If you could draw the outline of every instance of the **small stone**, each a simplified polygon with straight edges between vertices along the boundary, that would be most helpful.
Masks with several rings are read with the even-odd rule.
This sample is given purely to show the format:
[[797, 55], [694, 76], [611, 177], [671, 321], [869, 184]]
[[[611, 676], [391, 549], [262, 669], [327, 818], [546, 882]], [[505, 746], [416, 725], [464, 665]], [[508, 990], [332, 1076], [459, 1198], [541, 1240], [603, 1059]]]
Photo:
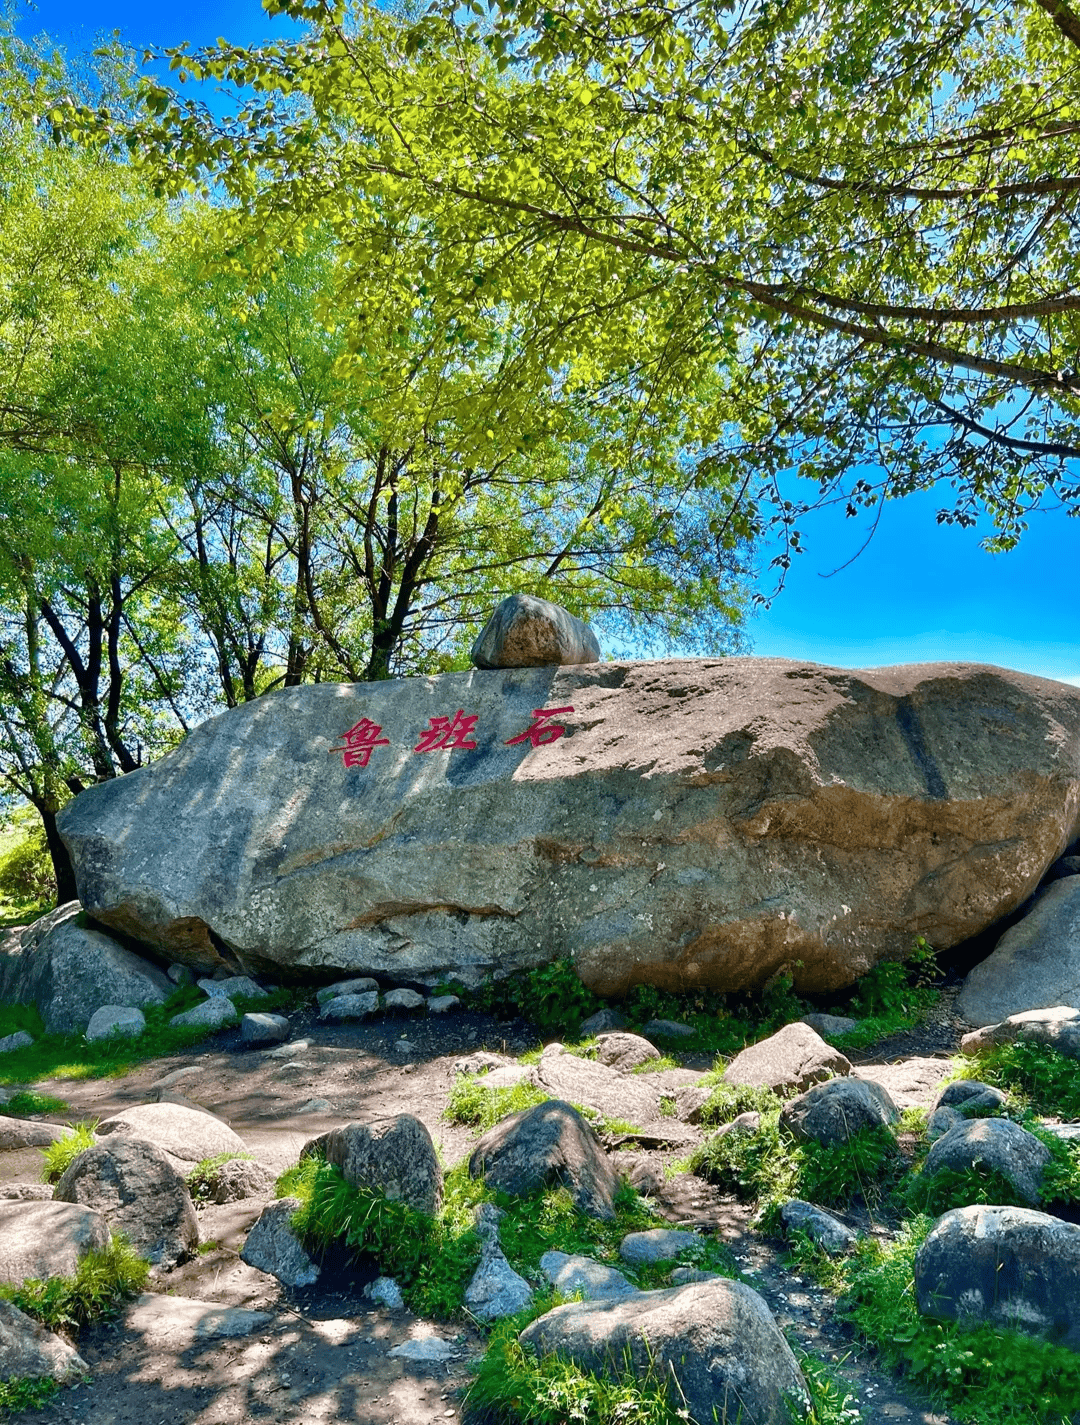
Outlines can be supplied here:
[[315, 1097], [308, 1100], [295, 1109], [295, 1113], [328, 1113], [332, 1111], [332, 1104], [327, 1099]]
[[584, 1300], [605, 1300], [636, 1294], [638, 1289], [622, 1272], [602, 1264], [589, 1257], [552, 1250], [540, 1257], [539, 1266], [552, 1285], [566, 1296], [580, 1294]]
[[268, 1205], [252, 1227], [240, 1255], [245, 1263], [274, 1276], [286, 1286], [295, 1288], [311, 1285], [319, 1278], [320, 1268], [312, 1259], [290, 1225], [290, 1220], [301, 1204], [298, 1198], [282, 1198]]
[[38, 1379], [47, 1378], [63, 1381], [88, 1374], [89, 1368], [72, 1347], [6, 1300], [0, 1297], [0, 1380]]
[[850, 1075], [851, 1063], [840, 1051], [830, 1046], [807, 1024], [795, 1022], [785, 1026], [774, 1034], [742, 1050], [724, 1070], [724, 1080], [727, 1084], [766, 1087], [781, 1095], [800, 1093], [814, 1085], [838, 1075]]
[[24, 1031], [19, 1031], [0, 1039], [0, 1053], [12, 1052], [32, 1046], [34, 1042], [33, 1037]]
[[996, 1116], [1008, 1105], [1008, 1095], [998, 1088], [978, 1081], [966, 1080], [957, 1080], [946, 1084], [939, 1094], [935, 1107], [954, 1109], [962, 1118], [972, 1118]]
[[295, 1055], [302, 1053], [311, 1047], [309, 1039], [302, 1039], [265, 1051], [263, 1057], [269, 1060], [290, 1059]]
[[394, 1043], [394, 1051], [399, 1054], [410, 1054], [416, 1052], [416, 1046], [406, 1039], [400, 1039]]
[[853, 1018], [822, 1013], [811, 1013], [803, 1016], [801, 1023], [806, 1024], [822, 1037], [838, 1037], [851, 1032], [858, 1027], [858, 1021]]
[[675, 1268], [670, 1275], [673, 1286], [680, 1286], [720, 1279], [722, 1274], [688, 1266]]
[[802, 1200], [791, 1199], [780, 1207], [780, 1218], [789, 1230], [802, 1232], [830, 1255], [841, 1255], [851, 1250], [857, 1242], [859, 1236], [833, 1215], [821, 1208]]
[[168, 968], [166, 972], [168, 979], [179, 987], [194, 983], [195, 976], [191, 967], [180, 963], [173, 963]]
[[401, 1290], [397, 1282], [391, 1277], [380, 1276], [366, 1286], [362, 1295], [389, 1310], [403, 1310], [405, 1305]]
[[673, 1021], [662, 1019], [652, 1019], [643, 1027], [642, 1034], [647, 1039], [663, 1038], [674, 1039], [695, 1037], [696, 1031], [693, 1027]]
[[934, 1143], [959, 1123], [963, 1121], [963, 1117], [957, 1109], [949, 1106], [943, 1106], [934, 1110], [929, 1119], [926, 1127], [925, 1136], [928, 1143]]
[[288, 1019], [281, 1015], [266, 1013], [245, 1013], [241, 1020], [241, 1042], [254, 1047], [270, 1044], [281, 1043], [288, 1039], [290, 1028]]
[[515, 1315], [526, 1308], [532, 1301], [532, 1291], [527, 1281], [514, 1271], [501, 1249], [496, 1238], [487, 1242], [479, 1264], [465, 1292], [465, 1304], [473, 1315], [484, 1321], [492, 1321]]
[[375, 991], [361, 993], [340, 995], [325, 1001], [320, 1013], [320, 1019], [338, 1022], [353, 1020], [362, 1020], [378, 1010], [379, 996]]
[[680, 1253], [690, 1248], [703, 1244], [704, 1239], [700, 1233], [690, 1230], [656, 1228], [627, 1235], [620, 1244], [619, 1253], [623, 1260], [632, 1265], [640, 1265], [676, 1259]]
[[601, 1009], [582, 1022], [580, 1032], [583, 1038], [587, 1038], [609, 1031], [614, 1031], [623, 1029], [628, 1025], [625, 1017], [617, 1011], [608, 1007]]
[[211, 998], [223, 997], [228, 999], [239, 998], [253, 999], [266, 997], [269, 993], [248, 976], [243, 975], [217, 980], [204, 978], [197, 981], [198, 986]]
[[421, 1009], [426, 1003], [425, 996], [411, 989], [403, 987], [394, 989], [386, 993], [383, 999], [384, 1008], [390, 1010], [402, 1010], [409, 1011]]
[[222, 997], [209, 998], [190, 1010], [178, 1014], [170, 1019], [170, 1025], [177, 1027], [198, 1027], [219, 1028], [225, 1025], [234, 1023], [238, 1017], [237, 1010], [229, 999]]
[[439, 1336], [417, 1337], [387, 1351], [389, 1357], [407, 1360], [418, 1363], [442, 1363], [455, 1354], [453, 1345]]
[[143, 1013], [138, 1008], [107, 1005], [96, 1010], [88, 1024], [85, 1034], [88, 1043], [105, 1039], [115, 1035], [122, 1037], [137, 1037], [145, 1031], [146, 1023]]
[[609, 1032], [601, 1035], [597, 1042], [597, 1057], [599, 1062], [622, 1073], [629, 1073], [641, 1065], [662, 1058], [659, 1052], [646, 1038], [627, 1032]]
[[428, 1000], [428, 1014], [444, 1014], [458, 1007], [461, 1002], [459, 997], [454, 995], [434, 996]]
[[513, 594], [502, 600], [487, 621], [473, 645], [470, 656], [474, 665], [481, 669], [511, 668], [594, 663], [600, 659], [600, 646], [592, 629], [561, 606], [529, 594]]
[[324, 986], [317, 991], [316, 998], [320, 1008], [335, 998], [370, 993], [378, 993], [379, 987], [378, 982], [369, 977], [359, 977], [336, 982], [328, 986]]

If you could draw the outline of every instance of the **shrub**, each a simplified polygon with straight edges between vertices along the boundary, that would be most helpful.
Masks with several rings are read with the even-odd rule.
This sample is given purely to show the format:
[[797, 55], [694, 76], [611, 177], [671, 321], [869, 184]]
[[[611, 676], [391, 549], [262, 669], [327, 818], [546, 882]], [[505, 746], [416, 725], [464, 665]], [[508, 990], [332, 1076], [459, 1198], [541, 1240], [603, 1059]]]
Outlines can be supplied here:
[[1066, 1056], [1051, 1046], [1023, 1041], [995, 1046], [970, 1057], [957, 1059], [958, 1077], [976, 1078], [1006, 1090], [1019, 1100], [1026, 1101], [1035, 1113], [1059, 1116], [1065, 1119], [1080, 1118], [1080, 1061]]
[[44, 908], [55, 903], [56, 885], [53, 867], [43, 827], [35, 814], [14, 818], [14, 833], [16, 838], [0, 855], [0, 899], [21, 910]]
[[44, 1164], [42, 1172], [42, 1181], [49, 1183], [57, 1183], [73, 1160], [83, 1152], [94, 1146], [96, 1120], [70, 1125], [71, 1131], [63, 1137], [42, 1149]]
[[43, 1281], [30, 1279], [17, 1286], [0, 1286], [0, 1295], [53, 1331], [72, 1331], [94, 1322], [115, 1317], [125, 1302], [137, 1295], [144, 1289], [151, 1265], [137, 1254], [122, 1235], [116, 1234], [106, 1250], [88, 1253], [80, 1260], [74, 1278], [52, 1277]]

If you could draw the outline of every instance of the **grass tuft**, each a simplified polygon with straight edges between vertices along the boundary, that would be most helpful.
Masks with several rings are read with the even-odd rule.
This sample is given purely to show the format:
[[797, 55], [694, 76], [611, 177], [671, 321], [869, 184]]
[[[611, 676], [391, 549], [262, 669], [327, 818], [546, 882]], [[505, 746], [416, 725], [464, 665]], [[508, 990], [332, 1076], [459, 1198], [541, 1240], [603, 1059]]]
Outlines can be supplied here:
[[73, 1160], [83, 1152], [94, 1146], [96, 1141], [94, 1131], [96, 1124], [95, 1120], [69, 1125], [71, 1131], [60, 1139], [41, 1149], [44, 1161], [41, 1177], [44, 1183], [57, 1183]]
[[484, 1084], [484, 1075], [459, 1075], [451, 1090], [444, 1116], [448, 1121], [475, 1127], [484, 1132], [506, 1117], [546, 1101], [550, 1096], [530, 1083], [524, 1083], [504, 1088], [487, 1088]]
[[248, 1152], [236, 1152], [226, 1151], [199, 1161], [186, 1175], [186, 1181], [191, 1198], [196, 1201], [210, 1198], [216, 1186], [219, 1169], [227, 1162], [239, 1159], [253, 1161], [255, 1156]]
[[76, 1331], [86, 1325], [116, 1316], [125, 1302], [136, 1296], [144, 1289], [151, 1265], [138, 1255], [122, 1235], [116, 1234], [105, 1251], [88, 1253], [80, 1262], [73, 1278], [53, 1277], [43, 1281], [30, 1279], [18, 1286], [0, 1285], [0, 1295], [52, 1331]]

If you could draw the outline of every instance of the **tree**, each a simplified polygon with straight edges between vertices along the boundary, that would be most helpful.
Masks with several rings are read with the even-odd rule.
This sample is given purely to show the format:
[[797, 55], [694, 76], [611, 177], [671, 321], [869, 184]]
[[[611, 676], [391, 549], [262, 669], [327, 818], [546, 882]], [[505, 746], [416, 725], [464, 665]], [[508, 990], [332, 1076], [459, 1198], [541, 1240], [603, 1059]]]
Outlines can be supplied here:
[[[131, 126], [96, 117], [90, 127], [128, 143], [161, 183], [221, 182], [275, 245], [287, 231], [329, 224], [341, 241], [358, 343], [387, 296], [468, 332], [498, 308], [516, 314], [516, 379], [557, 383], [604, 376], [637, 393], [711, 393], [685, 425], [694, 458], [734, 481], [745, 532], [772, 518], [798, 547], [797, 518], [808, 505], [838, 499], [850, 510], [933, 485], [953, 486], [938, 518], [968, 524], [987, 513], [996, 526], [992, 547], [1010, 548], [1038, 504], [1080, 505], [1077, 248], [1080, 16], [1062, 0], [947, 0], [931, 5], [755, 0], [737, 9], [719, 0], [566, 0], [555, 8], [530, 0], [436, 7], [416, 18], [314, 0], [269, 6], [310, 22], [306, 39], [251, 51], [228, 46], [172, 57], [181, 77], [225, 77], [258, 95], [224, 128], [156, 83], [146, 89], [147, 118]], [[792, 473], [815, 482], [813, 497], [795, 494]]]

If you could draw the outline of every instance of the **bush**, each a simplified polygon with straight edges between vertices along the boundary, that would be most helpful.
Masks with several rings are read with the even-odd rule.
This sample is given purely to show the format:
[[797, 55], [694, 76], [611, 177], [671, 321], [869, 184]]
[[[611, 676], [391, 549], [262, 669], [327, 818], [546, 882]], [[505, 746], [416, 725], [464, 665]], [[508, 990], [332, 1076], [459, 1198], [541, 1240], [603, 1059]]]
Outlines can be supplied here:
[[1080, 1061], [1066, 1056], [1049, 1045], [1019, 1041], [993, 1047], [970, 1057], [957, 1059], [958, 1076], [979, 1079], [1007, 1091], [1022, 1102], [1026, 1102], [1035, 1113], [1070, 1119], [1080, 1118]]
[[57, 1183], [68, 1167], [81, 1153], [94, 1146], [96, 1141], [94, 1133], [96, 1121], [69, 1125], [71, 1130], [68, 1134], [42, 1149], [44, 1161], [42, 1172], [42, 1181], [48, 1183]]
[[506, 1117], [545, 1101], [550, 1096], [529, 1083], [499, 1088], [487, 1088], [484, 1084], [484, 1075], [473, 1076], [459, 1075], [451, 1090], [444, 1116], [448, 1121], [473, 1126], [485, 1131]]
[[56, 885], [52, 862], [43, 827], [35, 815], [14, 817], [13, 833], [15, 838], [0, 855], [0, 899], [21, 910], [43, 908], [56, 902]]

